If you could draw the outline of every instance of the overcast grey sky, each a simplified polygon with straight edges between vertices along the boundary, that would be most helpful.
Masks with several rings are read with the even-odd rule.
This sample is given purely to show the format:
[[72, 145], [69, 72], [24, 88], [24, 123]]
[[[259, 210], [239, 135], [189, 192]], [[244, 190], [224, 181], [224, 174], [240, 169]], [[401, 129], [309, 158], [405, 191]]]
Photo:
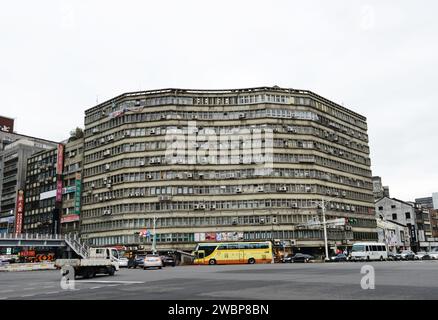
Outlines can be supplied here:
[[308, 89], [366, 116], [368, 120], [373, 174], [382, 176], [384, 184], [390, 185], [391, 196], [409, 200], [438, 191], [437, 107], [438, 41], [437, 3], [433, 1], [242, 1], [235, 0], [206, 1], [3, 1], [0, 5], [0, 114], [16, 118], [16, 132], [58, 141], [67, 138], [70, 130], [83, 124], [84, 109], [124, 92], [172, 87], [205, 89], [210, 88], [239, 88], [276, 85], [293, 88]]

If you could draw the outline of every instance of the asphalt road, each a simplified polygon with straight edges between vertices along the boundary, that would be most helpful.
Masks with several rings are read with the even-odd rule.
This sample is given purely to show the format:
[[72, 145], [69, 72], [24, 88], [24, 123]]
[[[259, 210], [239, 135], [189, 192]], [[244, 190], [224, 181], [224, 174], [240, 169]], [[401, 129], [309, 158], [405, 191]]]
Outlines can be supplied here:
[[15, 299], [57, 300], [94, 299], [137, 299], [158, 300], [162, 299], [183, 300], [198, 300], [257, 299], [261, 300], [278, 299], [304, 299], [308, 300], [333, 299], [438, 299], [438, 261], [403, 261], [399, 262], [374, 262], [369, 264], [375, 269], [375, 289], [363, 290], [361, 286], [361, 267], [366, 263], [331, 263], [247, 265], [215, 266], [197, 266], [167, 267], [161, 270], [121, 269], [114, 277], [98, 276], [90, 280], [75, 280], [75, 290], [63, 290], [60, 284], [61, 276], [59, 271], [39, 271], [0, 273], [0, 300]]

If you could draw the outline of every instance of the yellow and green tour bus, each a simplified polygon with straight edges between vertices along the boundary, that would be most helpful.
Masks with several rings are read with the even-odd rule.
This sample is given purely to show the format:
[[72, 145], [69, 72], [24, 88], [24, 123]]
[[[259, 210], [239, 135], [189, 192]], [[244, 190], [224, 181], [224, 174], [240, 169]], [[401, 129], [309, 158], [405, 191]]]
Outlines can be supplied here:
[[268, 241], [264, 242], [232, 242], [210, 243], [199, 243], [193, 253], [195, 257], [194, 264], [204, 265], [227, 264], [244, 264], [267, 263], [273, 263], [273, 256], [272, 243]]

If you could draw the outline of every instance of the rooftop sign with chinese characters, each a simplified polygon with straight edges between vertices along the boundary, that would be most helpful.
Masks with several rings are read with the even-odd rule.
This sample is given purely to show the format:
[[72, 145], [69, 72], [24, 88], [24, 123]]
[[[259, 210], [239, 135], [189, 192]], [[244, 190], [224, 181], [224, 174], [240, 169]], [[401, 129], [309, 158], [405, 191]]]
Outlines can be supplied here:
[[14, 119], [12, 119], [0, 116], [0, 131], [4, 132], [13, 133], [14, 127]]

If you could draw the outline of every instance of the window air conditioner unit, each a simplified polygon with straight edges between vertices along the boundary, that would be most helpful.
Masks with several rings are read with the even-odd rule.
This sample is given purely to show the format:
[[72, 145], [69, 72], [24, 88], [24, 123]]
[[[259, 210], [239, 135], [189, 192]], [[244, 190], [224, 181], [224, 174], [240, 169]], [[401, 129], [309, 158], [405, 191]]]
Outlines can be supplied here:
[[210, 210], [216, 210], [216, 206], [215, 205], [211, 205], [210, 208]]
[[242, 193], [242, 188], [238, 187], [235, 189], [236, 194], [237, 193]]
[[109, 200], [109, 197], [107, 196], [105, 196], [105, 200]]
[[284, 187], [279, 187], [277, 190], [277, 191], [282, 192], [286, 192], [287, 191], [287, 187], [283, 186]]
[[140, 195], [140, 192], [136, 192], [135, 195], [137, 197], [141, 196]]
[[264, 191], [264, 187], [262, 186], [258, 186], [257, 188], [257, 192], [263, 192]]
[[110, 184], [109, 182], [106, 186], [107, 188], [111, 188], [112, 186], [111, 182]]
[[264, 224], [265, 223], [265, 219], [264, 218], [260, 218], [260, 224]]
[[232, 225], [237, 225], [237, 219], [233, 219], [232, 221]]
[[242, 119], [246, 117], [245, 113], [239, 113], [239, 119]]
[[144, 166], [145, 164], [145, 162], [144, 161], [140, 161], [139, 164], [140, 166]]
[[161, 162], [161, 159], [159, 158], [154, 161], [158, 164], [162, 163]]
[[70, 152], [69, 157], [71, 158], [76, 156], [76, 153], [74, 152]]
[[147, 178], [150, 179], [152, 179], [152, 175], [151, 174], [147, 174]]
[[298, 204], [296, 203], [292, 203], [291, 207], [292, 205], [292, 208], [298, 208]]
[[193, 210], [199, 210], [199, 205], [195, 204], [193, 208], [195, 209]]
[[206, 209], [206, 205], [205, 204], [201, 204], [200, 206], [199, 204], [199, 209], [203, 210]]
[[150, 129], [149, 132], [149, 134], [154, 135], [156, 132], [156, 130], [154, 129]]
[[93, 128], [92, 131], [93, 134], [95, 134], [99, 132], [99, 129], [97, 128]]
[[99, 201], [103, 201], [103, 197], [99, 197]]
[[111, 215], [112, 211], [111, 213], [111, 210], [104, 210], [103, 213], [103, 215]]
[[351, 211], [354, 212], [356, 211], [354, 206], [351, 206]]
[[108, 135], [108, 141], [110, 141], [114, 139], [114, 135], [110, 135], [109, 137]]
[[307, 187], [305, 188], [306, 192], [311, 192], [312, 191], [311, 187]]
[[111, 153], [111, 151], [109, 150], [105, 150], [103, 154], [105, 156], [109, 156]]
[[110, 170], [110, 164], [106, 164], [105, 167], [106, 172], [107, 171]]
[[95, 187], [95, 183], [92, 183], [91, 186], [92, 189], [96, 188]]
[[192, 178], [193, 176], [193, 174], [191, 173], [187, 173], [187, 178]]
[[287, 132], [292, 133], [296, 133], [296, 129], [295, 129], [291, 127], [287, 127]]
[[346, 195], [346, 191], [342, 191], [342, 196], [345, 197]]

